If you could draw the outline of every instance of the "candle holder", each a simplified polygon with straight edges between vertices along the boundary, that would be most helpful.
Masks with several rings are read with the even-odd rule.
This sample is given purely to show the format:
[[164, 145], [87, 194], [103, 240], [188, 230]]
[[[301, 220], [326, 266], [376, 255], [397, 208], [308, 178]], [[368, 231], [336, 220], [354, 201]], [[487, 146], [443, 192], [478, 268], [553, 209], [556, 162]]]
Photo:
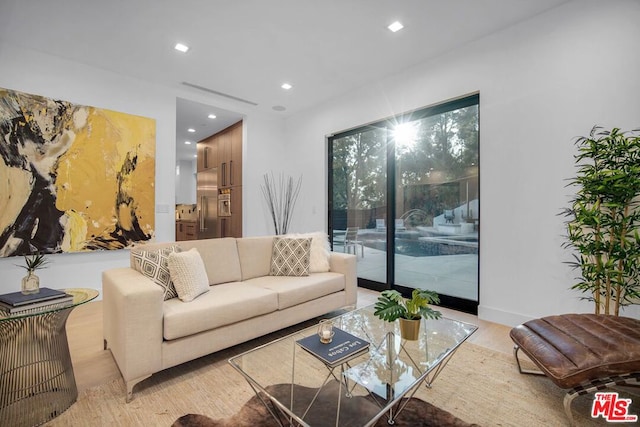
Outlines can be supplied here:
[[333, 337], [335, 333], [333, 330], [333, 322], [330, 320], [321, 320], [318, 326], [318, 330], [317, 332], [321, 342], [325, 344], [331, 343]]

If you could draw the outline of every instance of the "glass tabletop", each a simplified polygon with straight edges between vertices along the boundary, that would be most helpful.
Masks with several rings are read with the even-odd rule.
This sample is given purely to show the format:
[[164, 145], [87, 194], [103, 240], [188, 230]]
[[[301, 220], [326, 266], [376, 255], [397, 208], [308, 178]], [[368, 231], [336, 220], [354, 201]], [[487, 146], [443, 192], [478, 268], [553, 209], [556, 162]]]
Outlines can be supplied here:
[[24, 312], [16, 313], [10, 313], [0, 309], [0, 322], [40, 315], [54, 312], [75, 307], [95, 299], [99, 294], [98, 290], [87, 288], [69, 288], [60, 290], [72, 296], [73, 300], [58, 304], [54, 303], [48, 306], [34, 308]]
[[[254, 390], [263, 392], [279, 408], [306, 424], [312, 415], [312, 407], [330, 388], [339, 400], [341, 394], [352, 396], [368, 396], [368, 402], [374, 402], [369, 411], [362, 415], [362, 401], [358, 406], [360, 420], [367, 419], [376, 420], [402, 397], [413, 392], [420, 383], [431, 384], [458, 347], [476, 330], [477, 326], [451, 319], [422, 320], [419, 338], [415, 341], [401, 340], [398, 322], [385, 322], [373, 315], [373, 305], [344, 314], [333, 319], [334, 326], [370, 343], [368, 351], [357, 355], [338, 366], [329, 366], [296, 343], [300, 339], [317, 334], [317, 326], [310, 327], [232, 358], [228, 360], [247, 380]], [[340, 415], [340, 411], [348, 411], [348, 399], [343, 398], [336, 407], [338, 421], [349, 417]]]

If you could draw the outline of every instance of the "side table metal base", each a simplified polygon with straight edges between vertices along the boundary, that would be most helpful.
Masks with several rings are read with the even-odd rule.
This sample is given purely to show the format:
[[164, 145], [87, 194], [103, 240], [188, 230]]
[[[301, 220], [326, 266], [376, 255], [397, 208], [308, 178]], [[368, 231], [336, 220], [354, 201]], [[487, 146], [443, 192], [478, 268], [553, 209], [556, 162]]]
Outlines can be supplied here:
[[20, 317], [0, 322], [0, 425], [15, 426], [31, 426], [43, 424], [61, 414], [75, 402], [78, 394], [70, 356], [65, 325], [68, 317], [73, 307], [63, 310], [45, 313], [36, 316]]

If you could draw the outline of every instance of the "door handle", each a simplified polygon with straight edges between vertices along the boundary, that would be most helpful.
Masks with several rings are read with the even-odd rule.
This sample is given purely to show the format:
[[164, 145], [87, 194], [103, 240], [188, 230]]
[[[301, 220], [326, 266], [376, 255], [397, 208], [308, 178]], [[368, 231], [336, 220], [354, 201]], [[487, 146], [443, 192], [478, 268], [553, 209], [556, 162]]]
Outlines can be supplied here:
[[204, 231], [205, 230], [204, 223], [204, 218], [205, 216], [203, 210], [204, 212], [205, 206], [205, 196], [200, 196], [200, 202], [199, 217], [199, 221], [200, 231]]

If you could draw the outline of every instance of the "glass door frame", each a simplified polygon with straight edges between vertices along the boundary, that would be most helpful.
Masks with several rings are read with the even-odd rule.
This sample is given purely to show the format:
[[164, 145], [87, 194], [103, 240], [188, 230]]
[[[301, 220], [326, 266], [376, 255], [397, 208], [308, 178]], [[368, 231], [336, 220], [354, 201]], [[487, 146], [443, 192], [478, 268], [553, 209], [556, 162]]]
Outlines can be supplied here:
[[[395, 284], [395, 245], [396, 227], [394, 219], [396, 218], [396, 146], [393, 135], [388, 130], [400, 123], [405, 123], [471, 106], [478, 105], [478, 202], [480, 206], [480, 157], [479, 148], [480, 132], [479, 123], [480, 119], [479, 98], [479, 92], [469, 95], [435, 105], [408, 112], [349, 130], [332, 135], [327, 138], [328, 166], [328, 232], [331, 237], [333, 233], [333, 153], [333, 141], [340, 138], [374, 129], [386, 129], [386, 217], [392, 219], [387, 221], [386, 228], [386, 283], [379, 282], [358, 277], [358, 286], [378, 291], [389, 289], [395, 289], [399, 291], [407, 298], [414, 288]], [[478, 301], [443, 294], [439, 294], [442, 306], [470, 313], [477, 314], [480, 297], [480, 229], [478, 226], [478, 249], [477, 278]]]

